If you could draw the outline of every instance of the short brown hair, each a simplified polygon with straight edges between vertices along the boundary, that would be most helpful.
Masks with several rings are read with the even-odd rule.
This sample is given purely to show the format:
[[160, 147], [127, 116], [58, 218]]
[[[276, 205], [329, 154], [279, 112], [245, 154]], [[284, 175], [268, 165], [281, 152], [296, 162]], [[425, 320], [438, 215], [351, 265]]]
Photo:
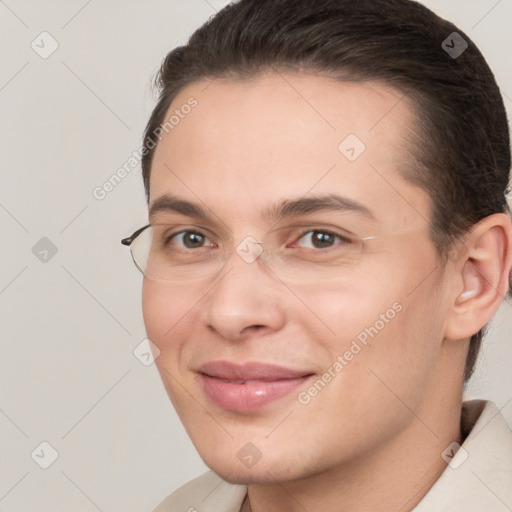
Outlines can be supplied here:
[[[433, 200], [431, 235], [440, 257], [446, 259], [466, 231], [483, 218], [495, 213], [510, 212], [506, 198], [511, 163], [509, 129], [502, 97], [494, 76], [481, 53], [466, 34], [419, 3], [411, 0], [242, 0], [227, 6], [194, 32], [186, 45], [175, 48], [166, 56], [155, 79], [160, 92], [159, 99], [149, 119], [144, 135], [144, 147], [148, 149], [142, 159], [143, 180], [148, 201], [150, 172], [154, 149], [154, 132], [163, 122], [172, 101], [181, 90], [195, 81], [218, 77], [246, 78], [268, 69], [291, 69], [328, 74], [341, 80], [360, 81], [377, 80], [395, 87], [413, 100], [421, 143], [415, 147], [416, 169], [403, 177], [425, 189]], [[465, 382], [472, 376], [485, 328], [472, 336], [466, 361]], [[446, 50], [455, 46], [455, 42], [466, 49], [459, 56]]]

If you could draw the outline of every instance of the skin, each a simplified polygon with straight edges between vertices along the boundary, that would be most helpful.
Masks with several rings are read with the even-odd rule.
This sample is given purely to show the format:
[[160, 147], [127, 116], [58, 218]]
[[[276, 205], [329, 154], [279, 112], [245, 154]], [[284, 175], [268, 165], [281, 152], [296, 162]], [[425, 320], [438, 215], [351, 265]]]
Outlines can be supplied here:
[[[366, 244], [360, 263], [336, 283], [284, 285], [256, 262], [249, 265], [233, 251], [221, 275], [209, 282], [174, 285], [144, 279], [143, 312], [148, 336], [161, 351], [156, 363], [170, 398], [198, 452], [208, 466], [229, 482], [248, 484], [252, 511], [305, 510], [325, 511], [412, 510], [447, 466], [440, 454], [453, 441], [462, 442], [459, 428], [463, 372], [469, 337], [490, 319], [506, 290], [506, 276], [511, 264], [511, 226], [506, 215], [490, 216], [472, 230], [459, 257], [441, 265], [428, 232], [432, 204], [428, 193], [404, 180], [398, 171], [414, 164], [405, 140], [415, 121], [411, 105], [398, 91], [380, 83], [339, 83], [324, 77], [289, 72], [262, 74], [248, 81], [222, 80], [194, 83], [180, 92], [169, 109], [170, 113], [193, 96], [199, 103], [156, 147], [150, 182], [150, 203], [167, 193], [208, 207], [212, 213], [212, 230], [228, 229], [235, 240], [262, 236], [270, 226], [260, 216], [262, 210], [285, 199], [335, 192], [371, 208], [374, 220], [356, 213], [320, 212], [286, 222], [307, 219], [320, 227], [334, 225], [376, 239]], [[225, 411], [209, 400], [195, 371], [200, 364], [219, 359], [273, 363], [322, 375], [350, 346], [353, 339], [397, 302], [403, 309], [306, 405], [297, 401], [297, 391], [252, 413]], [[364, 141], [367, 150], [352, 163], [337, 149], [340, 142], [351, 132]], [[242, 464], [236, 453], [249, 442], [257, 447], [262, 456], [251, 469]], [[196, 219], [161, 211], [150, 222], [177, 222], [192, 226], [205, 225]]]

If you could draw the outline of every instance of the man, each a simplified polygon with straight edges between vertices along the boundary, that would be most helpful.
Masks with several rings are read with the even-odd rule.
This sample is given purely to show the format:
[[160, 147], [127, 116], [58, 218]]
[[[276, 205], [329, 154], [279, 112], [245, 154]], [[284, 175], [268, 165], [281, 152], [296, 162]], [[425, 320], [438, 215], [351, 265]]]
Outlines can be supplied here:
[[510, 165], [509, 129], [499, 89], [483, 57], [466, 35], [419, 4], [408, 0], [244, 0], [226, 7], [165, 58], [158, 77], [161, 95], [146, 128], [143, 170], [149, 209], [149, 224], [124, 241], [144, 275], [143, 309], [147, 335], [160, 355], [155, 361], [171, 400], [202, 459], [212, 470], [169, 496], [155, 511], [411, 511], [503, 511], [512, 509], [512, 435], [495, 405], [484, 401], [462, 402], [463, 383], [471, 376], [484, 329], [509, 290], [512, 261], [512, 227], [506, 197]]

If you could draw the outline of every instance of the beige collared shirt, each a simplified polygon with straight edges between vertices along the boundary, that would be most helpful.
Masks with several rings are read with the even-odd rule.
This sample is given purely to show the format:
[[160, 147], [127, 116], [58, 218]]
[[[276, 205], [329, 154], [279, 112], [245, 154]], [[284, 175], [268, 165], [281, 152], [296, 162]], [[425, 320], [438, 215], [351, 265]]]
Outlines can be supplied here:
[[[452, 456], [453, 452], [449, 449], [444, 455], [448, 465], [440, 477], [412, 512], [512, 512], [512, 433], [503, 417], [493, 402], [479, 400], [472, 400], [463, 403], [461, 423], [464, 441], [461, 448]], [[229, 484], [211, 471], [189, 482], [166, 498], [153, 512], [239, 512], [247, 491], [247, 486]]]

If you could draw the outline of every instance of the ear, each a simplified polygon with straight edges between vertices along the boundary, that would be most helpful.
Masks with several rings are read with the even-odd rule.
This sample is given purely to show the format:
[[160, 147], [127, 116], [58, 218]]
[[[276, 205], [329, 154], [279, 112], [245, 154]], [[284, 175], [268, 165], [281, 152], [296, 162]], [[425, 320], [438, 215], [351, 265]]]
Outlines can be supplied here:
[[483, 219], [473, 227], [457, 250], [458, 258], [450, 261], [451, 269], [454, 273], [453, 288], [450, 298], [451, 310], [448, 315], [445, 330], [445, 338], [453, 340], [465, 339], [475, 334], [487, 324], [507, 295], [509, 288], [510, 271], [512, 264], [512, 226], [510, 217], [504, 213], [490, 215]]

